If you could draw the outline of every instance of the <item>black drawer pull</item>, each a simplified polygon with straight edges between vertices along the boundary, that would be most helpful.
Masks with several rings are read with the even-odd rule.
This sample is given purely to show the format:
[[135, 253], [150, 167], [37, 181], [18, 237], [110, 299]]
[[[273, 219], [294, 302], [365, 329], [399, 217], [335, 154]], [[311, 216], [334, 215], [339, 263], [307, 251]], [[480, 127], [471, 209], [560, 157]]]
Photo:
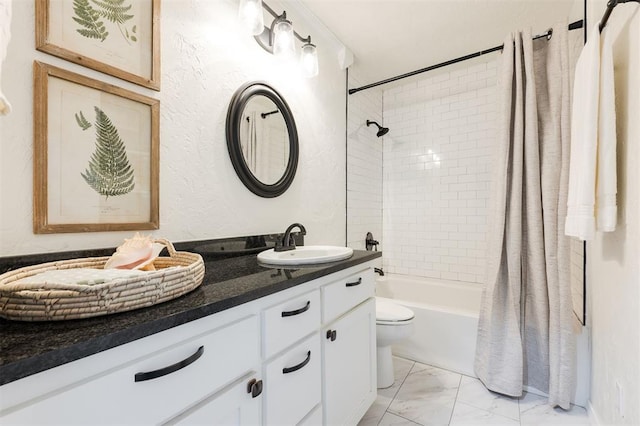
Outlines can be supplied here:
[[255, 398], [261, 394], [263, 389], [263, 384], [262, 380], [259, 380], [253, 379], [248, 382], [247, 387], [247, 393], [250, 393], [252, 396], [252, 398]]
[[285, 311], [281, 313], [281, 316], [284, 317], [294, 316], [305, 312], [310, 309], [310, 301], [307, 301], [306, 305], [303, 307], [299, 309], [291, 311]]
[[305, 360], [299, 364], [292, 367], [287, 367], [283, 368], [282, 372], [285, 374], [291, 373], [301, 369], [309, 363], [311, 356], [311, 351], [307, 351], [307, 356]]
[[326, 338], [331, 341], [335, 341], [337, 337], [337, 331], [335, 330], [327, 330], [326, 334]]
[[134, 381], [137, 382], [145, 381], [154, 379], [170, 374], [179, 370], [191, 364], [197, 360], [203, 355], [204, 351], [204, 346], [200, 346], [198, 350], [193, 354], [187, 358], [181, 361], [169, 366], [153, 371], [136, 373], [134, 377]]
[[350, 282], [346, 283], [346, 287], [351, 287], [359, 285], [362, 283], [362, 278], [360, 277], [357, 281], [353, 282]]

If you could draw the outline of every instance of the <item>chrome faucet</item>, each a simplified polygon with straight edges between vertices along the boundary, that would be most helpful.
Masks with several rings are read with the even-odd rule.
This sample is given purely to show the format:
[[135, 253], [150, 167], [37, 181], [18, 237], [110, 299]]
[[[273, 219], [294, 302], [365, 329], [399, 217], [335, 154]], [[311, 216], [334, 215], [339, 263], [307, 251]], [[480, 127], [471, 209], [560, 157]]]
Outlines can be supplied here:
[[298, 223], [294, 223], [287, 228], [283, 237], [281, 245], [276, 245], [273, 251], [279, 252], [292, 250], [296, 249], [295, 240], [291, 234], [291, 232], [295, 227], [299, 228], [301, 235], [306, 235], [306, 229], [302, 224]]

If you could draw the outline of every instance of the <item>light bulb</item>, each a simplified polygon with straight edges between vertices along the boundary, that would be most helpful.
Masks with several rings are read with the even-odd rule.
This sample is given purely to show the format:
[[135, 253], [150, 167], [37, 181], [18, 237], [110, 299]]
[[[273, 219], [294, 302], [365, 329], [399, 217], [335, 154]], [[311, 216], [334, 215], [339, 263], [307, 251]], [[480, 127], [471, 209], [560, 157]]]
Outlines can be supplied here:
[[300, 60], [303, 73], [305, 77], [311, 78], [317, 76], [319, 71], [318, 66], [318, 58], [316, 46], [308, 42], [302, 48]]
[[288, 59], [295, 56], [295, 47], [293, 29], [291, 22], [287, 20], [279, 20], [274, 27], [274, 34], [273, 51], [274, 55], [281, 58]]
[[239, 19], [242, 25], [253, 35], [260, 35], [264, 30], [264, 21], [262, 5], [262, 0], [241, 0], [239, 8]]

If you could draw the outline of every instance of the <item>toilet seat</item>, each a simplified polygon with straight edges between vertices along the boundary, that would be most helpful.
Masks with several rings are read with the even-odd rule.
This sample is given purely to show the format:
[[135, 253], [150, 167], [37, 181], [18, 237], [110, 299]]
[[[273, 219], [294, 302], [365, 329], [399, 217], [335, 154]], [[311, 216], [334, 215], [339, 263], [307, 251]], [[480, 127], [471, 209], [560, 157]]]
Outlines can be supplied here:
[[389, 299], [378, 297], [376, 297], [376, 323], [386, 325], [398, 325], [410, 322], [414, 319], [414, 313], [412, 310], [398, 304]]

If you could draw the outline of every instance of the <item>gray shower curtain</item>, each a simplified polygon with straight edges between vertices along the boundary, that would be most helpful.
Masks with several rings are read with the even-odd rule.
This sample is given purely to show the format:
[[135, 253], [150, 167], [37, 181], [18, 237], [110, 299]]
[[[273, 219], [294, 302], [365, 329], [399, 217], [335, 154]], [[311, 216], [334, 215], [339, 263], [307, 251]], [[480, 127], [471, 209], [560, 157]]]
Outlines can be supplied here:
[[494, 165], [493, 190], [494, 201], [490, 211], [491, 223], [489, 230], [487, 280], [481, 307], [475, 363], [476, 374], [489, 390], [512, 396], [520, 396], [525, 385], [549, 393], [549, 404], [568, 409], [573, 391], [575, 343], [569, 273], [569, 240], [563, 233], [567, 202], [570, 123], [570, 81], [567, 25], [563, 24], [553, 28], [553, 38], [533, 40], [530, 30], [513, 34], [505, 40], [500, 75], [498, 147]]

